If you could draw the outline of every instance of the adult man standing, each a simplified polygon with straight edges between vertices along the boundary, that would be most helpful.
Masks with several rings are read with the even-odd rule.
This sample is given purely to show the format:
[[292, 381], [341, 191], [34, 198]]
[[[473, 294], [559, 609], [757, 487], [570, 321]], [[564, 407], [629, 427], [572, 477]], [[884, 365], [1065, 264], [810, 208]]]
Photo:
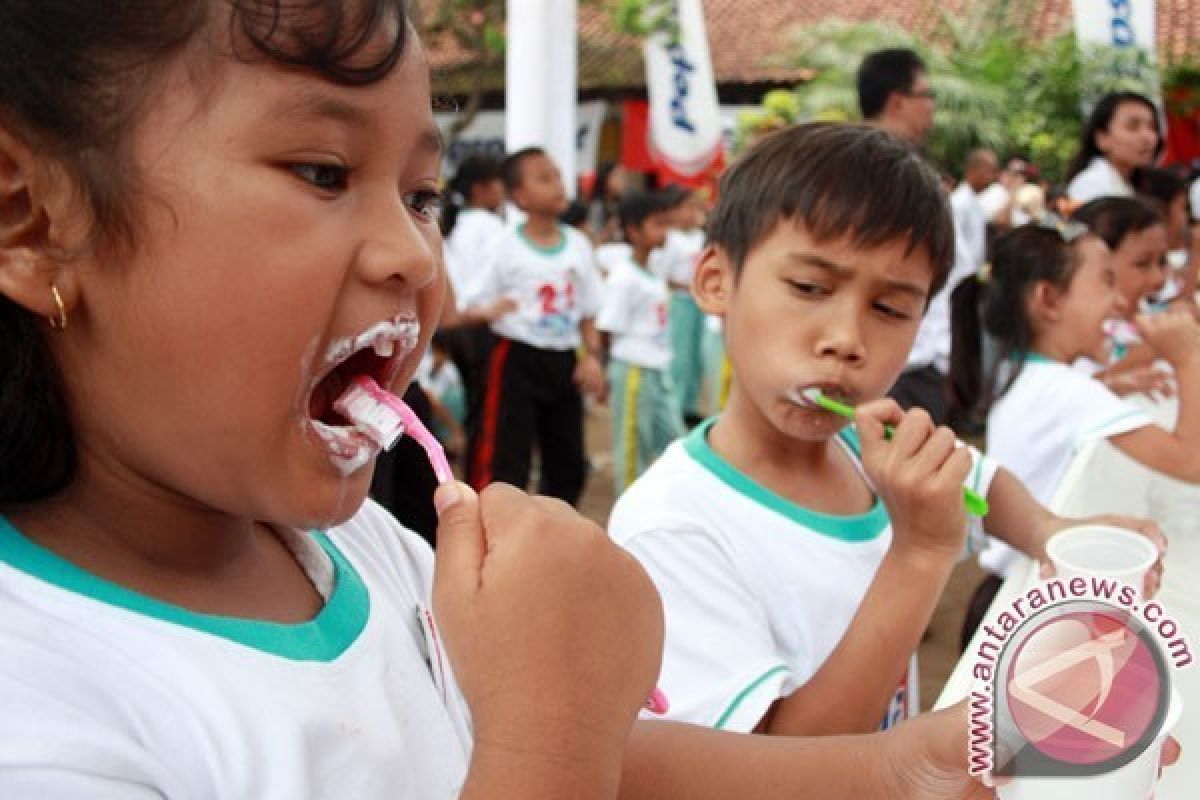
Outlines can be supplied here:
[[937, 98], [929, 83], [924, 62], [913, 50], [906, 48], [892, 48], [869, 53], [860, 65], [857, 75], [859, 105], [865, 121], [883, 128], [918, 148], [922, 147], [932, 128]]
[[996, 178], [999, 164], [995, 153], [986, 149], [977, 149], [968, 154], [964, 168], [963, 179], [951, 194], [950, 199], [955, 231], [955, 263], [945, 285], [932, 299], [920, 326], [905, 369], [889, 394], [905, 409], [918, 406], [928, 411], [936, 424], [948, 424], [947, 381], [951, 343], [950, 299], [953, 292], [963, 280], [979, 271], [986, 259], [986, 215], [978, 197]]

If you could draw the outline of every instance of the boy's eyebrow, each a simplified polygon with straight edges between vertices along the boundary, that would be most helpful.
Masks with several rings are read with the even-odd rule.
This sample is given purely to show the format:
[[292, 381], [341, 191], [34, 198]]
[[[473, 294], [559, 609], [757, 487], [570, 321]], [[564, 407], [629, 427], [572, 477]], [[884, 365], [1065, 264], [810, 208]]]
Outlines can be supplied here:
[[[788, 255], [791, 260], [810, 266], [829, 271], [839, 276], [845, 276], [854, 272], [852, 268], [811, 253], [797, 252], [790, 252]], [[885, 282], [889, 289], [912, 295], [922, 300], [928, 298], [928, 291], [919, 285], [906, 281], [894, 279], [886, 279]]]
[[[267, 116], [302, 120], [306, 119], [317, 120], [327, 119], [337, 121], [353, 128], [367, 127], [371, 116], [370, 111], [363, 107], [320, 92], [301, 92], [270, 108]], [[418, 146], [436, 156], [440, 156], [445, 150], [444, 135], [435, 125], [430, 125], [428, 129], [421, 133], [418, 140]]]

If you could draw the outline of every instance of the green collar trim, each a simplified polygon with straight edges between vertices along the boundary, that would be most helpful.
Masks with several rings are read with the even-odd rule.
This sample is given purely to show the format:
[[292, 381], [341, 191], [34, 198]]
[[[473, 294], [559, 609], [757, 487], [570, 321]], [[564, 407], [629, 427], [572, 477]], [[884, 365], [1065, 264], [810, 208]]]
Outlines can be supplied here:
[[[756, 503], [820, 534], [847, 542], [866, 542], [878, 538], [889, 525], [889, 517], [881, 500], [877, 497], [872, 508], [863, 514], [842, 516], [814, 511], [803, 507], [761, 485], [734, 467], [714, 451], [708, 443], [708, 433], [717, 418], [711, 418], [695, 428], [684, 440], [684, 449], [695, 461], [731, 488]], [[837, 434], [854, 453], [858, 452], [856, 435], [847, 428]]]
[[1043, 354], [1033, 351], [1022, 353], [1015, 351], [1008, 356], [1010, 361], [1028, 363], [1055, 364], [1059, 362]]
[[24, 536], [4, 517], [0, 515], [0, 561], [18, 570], [59, 588], [138, 614], [212, 635], [289, 660], [330, 662], [339, 657], [356, 639], [365, 627], [369, 615], [370, 599], [366, 588], [355, 569], [325, 534], [316, 532], [311, 535], [332, 560], [334, 567], [334, 589], [324, 607], [312, 620], [297, 624], [285, 624], [195, 612], [130, 590], [84, 570]]
[[568, 239], [568, 235], [563, 225], [558, 225], [557, 229], [560, 235], [558, 243], [551, 246], [544, 246], [537, 243], [530, 239], [526, 233], [526, 223], [521, 223], [517, 228], [518, 235], [523, 242], [532, 250], [542, 255], [551, 256], [557, 255], [563, 252], [566, 248]]

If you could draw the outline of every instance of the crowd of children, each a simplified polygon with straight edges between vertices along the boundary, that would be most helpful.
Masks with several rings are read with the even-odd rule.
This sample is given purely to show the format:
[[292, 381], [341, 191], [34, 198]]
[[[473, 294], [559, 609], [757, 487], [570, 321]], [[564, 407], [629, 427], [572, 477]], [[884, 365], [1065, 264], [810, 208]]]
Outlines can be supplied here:
[[[725, 173], [711, 209], [689, 191], [608, 190], [596, 204], [610, 256], [602, 275], [592, 239], [561, 219], [570, 209], [563, 175], [540, 148], [464, 164], [448, 192], [456, 212], [438, 229], [440, 136], [431, 116], [427, 64], [402, 0], [292, 4], [243, 0], [0, 4], [0, 716], [0, 796], [49, 798], [720, 798], [987, 798], [992, 792], [968, 774], [966, 709], [917, 716], [914, 652], [955, 563], [991, 537], [1038, 560], [1065, 520], [1044, 507], [1074, 447], [1097, 435], [1163, 472], [1200, 482], [1200, 329], [1184, 292], [1167, 297], [1166, 248], [1191, 245], [1150, 203], [1093, 201], [1070, 227], [1021, 226], [997, 239], [988, 278], [960, 274], [958, 225], [936, 171], [884, 126], [810, 123], [762, 138]], [[437, 530], [437, 553], [367, 496], [382, 446], [344, 411], [346, 388], [363, 381], [401, 392], [417, 379], [469, 482], [419, 483]], [[927, 309], [958, 281], [952, 383], [964, 416], [987, 414], [987, 456], [887, 394], [904, 371]], [[612, 404], [617, 501], [606, 533], [571, 510], [586, 485], [585, 397]], [[1144, 366], [1169, 374], [1181, 411], [1174, 431], [1157, 428], [1109, 388]], [[696, 371], [705, 315], [720, 322], [729, 384], [721, 409], [704, 409]], [[1126, 370], [1111, 363], [1107, 321], [1135, 328]], [[964, 486], [988, 498], [986, 519], [967, 517]], [[855, 407], [852, 425], [817, 403], [820, 394]], [[1126, 525], [1164, 545], [1152, 522], [1119, 518]], [[921, 108], [934, 99], [925, 84], [902, 87]], [[426, 465], [390, 465], [400, 481]], [[523, 493], [536, 472], [540, 498]]]

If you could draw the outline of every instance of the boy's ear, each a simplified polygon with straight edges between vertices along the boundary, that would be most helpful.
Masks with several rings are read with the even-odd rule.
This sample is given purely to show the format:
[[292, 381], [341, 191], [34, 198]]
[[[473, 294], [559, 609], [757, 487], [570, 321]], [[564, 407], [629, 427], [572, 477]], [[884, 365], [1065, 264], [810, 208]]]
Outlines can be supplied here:
[[1064, 293], [1058, 287], [1046, 280], [1039, 280], [1033, 286], [1030, 296], [1030, 317], [1049, 322], [1058, 322], [1061, 318], [1061, 303]]
[[74, 273], [61, 258], [54, 258], [54, 253], [63, 251], [62, 244], [53, 240], [62, 229], [71, 204], [65, 175], [58, 173], [51, 175], [22, 141], [0, 126], [0, 293], [31, 312], [48, 320], [56, 320], [73, 306], [78, 298]]
[[698, 260], [693, 276], [691, 289], [698, 306], [707, 314], [723, 317], [726, 313], [733, 288], [734, 278], [733, 266], [725, 250], [718, 245], [710, 244], [705, 247]]

